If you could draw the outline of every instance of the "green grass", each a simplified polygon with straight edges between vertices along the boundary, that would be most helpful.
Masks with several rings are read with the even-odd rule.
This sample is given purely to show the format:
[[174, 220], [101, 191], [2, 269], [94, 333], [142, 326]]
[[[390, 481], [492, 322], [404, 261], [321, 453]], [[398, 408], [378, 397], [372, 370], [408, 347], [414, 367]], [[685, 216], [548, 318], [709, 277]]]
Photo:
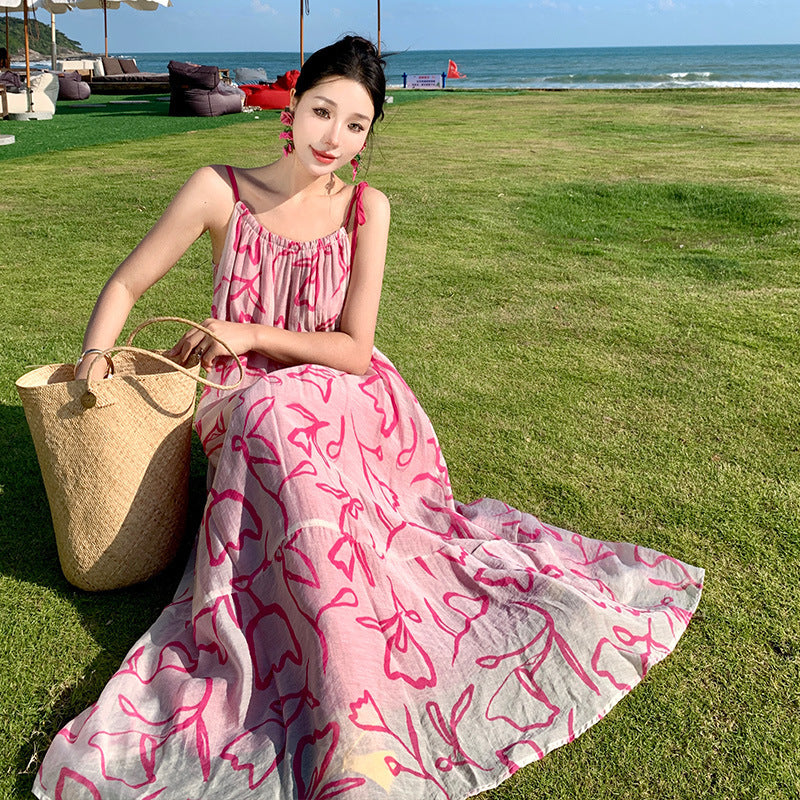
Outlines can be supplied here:
[[0, 162], [32, 155], [127, 141], [150, 139], [170, 134], [187, 133], [214, 129], [267, 117], [278, 119], [279, 111], [258, 111], [214, 117], [172, 117], [168, 115], [169, 97], [162, 94], [101, 95], [82, 101], [58, 101], [55, 116], [50, 120], [0, 121], [0, 133], [15, 135], [15, 144], [0, 147]]
[[[437, 428], [458, 499], [492, 495], [585, 535], [638, 542], [707, 568], [707, 583], [700, 611], [674, 653], [596, 727], [488, 794], [487, 800], [527, 798], [789, 798], [800, 794], [800, 627], [796, 596], [800, 577], [800, 356], [800, 133], [800, 95], [792, 91], [642, 91], [638, 92], [396, 93], [376, 141], [367, 178], [390, 195], [394, 216], [377, 342], [415, 390]], [[37, 764], [55, 731], [95, 698], [132, 643], [166, 603], [177, 580], [178, 567], [148, 585], [106, 595], [86, 595], [68, 586], [59, 571], [43, 487], [13, 382], [29, 365], [74, 358], [92, 304], [107, 275], [138, 240], [192, 169], [206, 163], [257, 164], [279, 152], [277, 113], [232, 120], [213, 130], [158, 130], [144, 114], [140, 136], [116, 110], [107, 122], [129, 127], [124, 142], [97, 141], [91, 145], [10, 158], [0, 168], [0, 333], [0, 420], [5, 440], [0, 469], [0, 798], [26, 798]], [[157, 312], [206, 317], [210, 290], [210, 246], [202, 241], [134, 309], [131, 324]], [[202, 496], [203, 458], [195, 452], [193, 483], [195, 516]], [[75, 113], [76, 130], [101, 120], [88, 110]]]

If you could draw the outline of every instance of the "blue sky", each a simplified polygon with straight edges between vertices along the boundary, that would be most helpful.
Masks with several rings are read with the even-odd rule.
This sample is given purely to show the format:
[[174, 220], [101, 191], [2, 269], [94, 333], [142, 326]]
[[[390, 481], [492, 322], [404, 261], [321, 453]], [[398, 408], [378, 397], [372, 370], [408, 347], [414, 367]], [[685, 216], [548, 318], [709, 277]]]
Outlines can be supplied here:
[[[412, 0], [381, 0], [382, 41], [385, 50], [672, 45], [695, 44], [779, 44], [800, 42], [800, 0], [525, 0], [435, 0], [429, 3]], [[137, 12], [124, 5], [117, 11], [109, 11], [109, 47], [112, 52], [260, 51], [297, 51], [299, 44], [299, 0], [173, 0], [173, 7], [152, 12]], [[305, 51], [313, 50], [350, 31], [377, 38], [377, 3], [372, 0], [309, 0], [311, 14], [305, 18]], [[92, 51], [103, 51], [102, 11], [77, 11], [57, 16], [57, 27]]]

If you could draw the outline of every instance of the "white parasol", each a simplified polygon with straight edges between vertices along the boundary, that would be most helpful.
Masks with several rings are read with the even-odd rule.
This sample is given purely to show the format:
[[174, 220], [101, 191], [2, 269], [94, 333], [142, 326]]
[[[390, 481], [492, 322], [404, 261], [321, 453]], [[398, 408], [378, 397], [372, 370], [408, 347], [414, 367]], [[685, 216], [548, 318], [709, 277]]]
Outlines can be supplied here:
[[171, 0], [71, 0], [71, 4], [76, 8], [81, 9], [103, 9], [104, 17], [105, 51], [105, 55], [108, 56], [108, 32], [107, 13], [108, 9], [115, 10], [119, 8], [123, 2], [127, 5], [137, 10], [150, 11], [156, 10], [160, 7], [168, 7], [172, 6]]
[[[0, 0], [0, 8], [6, 11], [6, 33], [8, 38], [8, 12], [23, 12], [23, 17], [25, 52], [26, 82], [28, 97], [28, 109], [29, 113], [33, 112], [32, 103], [32, 93], [30, 87], [30, 51], [28, 27], [28, 12], [38, 9], [43, 9], [51, 13], [51, 50], [53, 62], [55, 61], [55, 33], [54, 14], [63, 13], [72, 9], [69, 0]], [[5, 48], [8, 49], [8, 42]]]

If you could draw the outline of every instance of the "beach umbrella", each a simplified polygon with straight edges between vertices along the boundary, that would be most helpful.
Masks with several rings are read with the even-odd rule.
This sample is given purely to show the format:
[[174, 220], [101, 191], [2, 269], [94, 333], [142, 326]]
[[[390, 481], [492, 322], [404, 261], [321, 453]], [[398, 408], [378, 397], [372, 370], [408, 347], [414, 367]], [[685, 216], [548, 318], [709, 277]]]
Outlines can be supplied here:
[[30, 50], [28, 16], [29, 11], [34, 11], [38, 9], [42, 9], [50, 12], [52, 32], [51, 37], [51, 49], [53, 61], [55, 57], [55, 39], [54, 14], [67, 12], [71, 7], [68, 0], [0, 0], [0, 7], [6, 11], [6, 33], [7, 43], [6, 47], [8, 51], [8, 12], [23, 12], [23, 18], [26, 80], [28, 98], [28, 111], [32, 113], [32, 93], [30, 89]]
[[301, 69], [304, 62], [304, 16], [310, 13], [309, 0], [300, 0], [300, 61]]
[[107, 11], [110, 9], [115, 10], [119, 8], [123, 2], [127, 5], [137, 10], [150, 11], [156, 10], [160, 7], [168, 7], [172, 6], [171, 0], [73, 0], [74, 7], [81, 9], [102, 9], [104, 16], [105, 54], [108, 57], [108, 34]]

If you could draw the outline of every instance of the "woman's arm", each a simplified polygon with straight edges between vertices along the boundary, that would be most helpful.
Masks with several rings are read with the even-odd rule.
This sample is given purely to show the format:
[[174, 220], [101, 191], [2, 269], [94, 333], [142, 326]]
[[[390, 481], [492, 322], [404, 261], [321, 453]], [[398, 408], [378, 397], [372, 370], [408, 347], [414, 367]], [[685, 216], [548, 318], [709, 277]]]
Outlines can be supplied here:
[[[166, 274], [195, 240], [207, 230], [226, 226], [230, 211], [230, 190], [226, 183], [212, 167], [206, 167], [195, 172], [179, 191], [160, 218], [131, 253], [114, 272], [100, 293], [88, 323], [83, 343], [83, 350], [94, 349], [102, 350], [114, 345], [134, 304], [144, 292]], [[87, 358], [78, 367], [75, 378], [86, 378], [93, 358]], [[98, 372], [105, 368], [103, 364], [97, 364]]]
[[[357, 245], [339, 330], [334, 332], [299, 332], [253, 323], [238, 323], [212, 319], [206, 320], [203, 324], [224, 340], [239, 354], [250, 351], [260, 352], [283, 364], [316, 363], [361, 375], [368, 369], [372, 354], [385, 261], [390, 219], [390, 208], [387, 198], [380, 192], [368, 186], [363, 195], [366, 222], [359, 227]], [[199, 346], [203, 350], [202, 364], [208, 370], [215, 358], [226, 354], [224, 348], [200, 332], [190, 330], [170, 352], [181, 364], [187, 362], [192, 350]]]

